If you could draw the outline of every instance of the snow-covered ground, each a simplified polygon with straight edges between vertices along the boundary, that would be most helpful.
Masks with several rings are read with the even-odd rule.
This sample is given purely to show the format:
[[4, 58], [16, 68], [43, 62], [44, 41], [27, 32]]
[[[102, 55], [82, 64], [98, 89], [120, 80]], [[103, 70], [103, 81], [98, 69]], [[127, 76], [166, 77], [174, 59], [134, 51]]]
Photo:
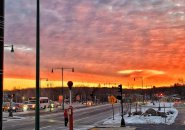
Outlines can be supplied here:
[[[13, 117], [9, 117], [9, 113], [5, 112], [3, 112], [3, 121], [9, 121], [22, 120], [26, 118], [24, 117], [22, 117], [14, 115]], [[13, 112], [13, 114], [14, 114], [14, 113]]]
[[[177, 108], [176, 110], [173, 106], [173, 103], [171, 103], [161, 102], [160, 105], [162, 107], [166, 107], [164, 111], [164, 108], [161, 108], [160, 112], [168, 112], [170, 111], [174, 113], [172, 114], [167, 115], [167, 118], [164, 118], [160, 116], [149, 116], [137, 115], [133, 116], [133, 115], [130, 117], [127, 116], [129, 115], [124, 115], [124, 117], [125, 123], [136, 124], [167, 124], [169, 125], [175, 122], [175, 118], [177, 117], [178, 113]], [[120, 113], [115, 115], [114, 120], [113, 119], [113, 118], [106, 119], [104, 123], [102, 124], [107, 125], [113, 125], [120, 124], [121, 120], [121, 116]], [[151, 104], [153, 103], [149, 103], [146, 105], [141, 107], [141, 111], [144, 112], [145, 112], [147, 109], [152, 108], [157, 111], [159, 106], [159, 103], [155, 103], [155, 105]], [[136, 110], [134, 109], [132, 109], [132, 112]]]
[[[165, 112], [169, 112], [170, 111], [174, 113], [172, 114], [167, 115], [167, 118], [163, 118], [159, 116], [147, 116], [139, 115], [128, 117], [128, 115], [124, 115], [124, 119], [127, 125], [128, 123], [131, 124], [169, 124], [167, 125], [174, 123], [176, 116], [177, 118], [178, 113], [177, 109], [174, 108], [172, 103], [161, 102], [160, 105], [162, 107], [164, 107], [165, 105]], [[121, 126], [120, 125], [121, 121], [121, 117], [120, 113], [119, 113], [114, 116], [114, 120], [111, 118], [105, 119], [103, 125], [107, 125], [113, 127]], [[145, 112], [147, 109], [152, 108], [156, 110], [157, 112], [159, 105], [159, 103], [155, 103], [155, 105], [151, 104], [153, 103], [149, 103], [146, 105], [141, 107], [141, 110], [139, 106], [138, 108], [138, 112], [140, 110], [143, 112]], [[20, 120], [27, 119], [24, 117], [20, 117], [17, 115], [14, 116], [14, 118], [10, 118], [8, 117], [8, 113], [3, 113], [3, 120], [8, 121]], [[91, 128], [94, 126], [78, 126], [78, 127], [74, 129], [76, 130], [80, 129], [81, 130], [86, 130], [87, 128]], [[74, 110], [79, 112], [83, 109], [83, 110], [85, 109], [87, 110], [92, 108], [88, 107], [84, 107], [86, 108], [78, 109]], [[49, 128], [42, 128], [45, 130], [49, 129], [50, 126], [46, 126]], [[164, 108], [161, 108], [161, 111], [159, 112], [164, 112]], [[134, 106], [132, 109], [132, 112], [136, 111], [135, 110]], [[59, 126], [63, 129], [66, 129], [63, 126]], [[109, 106], [111, 104], [106, 104], [106, 106]], [[96, 107], [101, 107], [99, 106], [93, 106]], [[50, 115], [46, 115], [44, 116], [48, 116]]]

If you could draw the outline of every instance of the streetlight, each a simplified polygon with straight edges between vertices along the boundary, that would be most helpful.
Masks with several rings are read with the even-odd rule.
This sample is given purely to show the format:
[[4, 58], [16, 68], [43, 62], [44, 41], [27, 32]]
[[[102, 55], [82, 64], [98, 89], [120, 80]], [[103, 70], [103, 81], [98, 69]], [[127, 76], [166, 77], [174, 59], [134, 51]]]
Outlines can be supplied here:
[[3, 47], [11, 47], [11, 51], [13, 54], [14, 50], [14, 46], [12, 45], [6, 45]]
[[[3, 47], [11, 47], [11, 53], [15, 52], [14, 51], [14, 49], [13, 45], [6, 45]], [[0, 70], [0, 75], [3, 74], [3, 70]]]
[[142, 87], [143, 99], [143, 105], [144, 103], [145, 97], [143, 87], [143, 77], [135, 77], [134, 80], [134, 82], [136, 78], [141, 78], [142, 83]]
[[64, 110], [64, 97], [63, 84], [63, 73], [64, 69], [71, 69], [72, 71], [73, 72], [74, 72], [74, 68], [66, 68], [62, 67], [60, 68], [52, 68], [52, 71], [50, 72], [54, 73], [54, 69], [58, 69], [62, 70], [62, 94], [63, 98], [62, 103], [62, 110]]

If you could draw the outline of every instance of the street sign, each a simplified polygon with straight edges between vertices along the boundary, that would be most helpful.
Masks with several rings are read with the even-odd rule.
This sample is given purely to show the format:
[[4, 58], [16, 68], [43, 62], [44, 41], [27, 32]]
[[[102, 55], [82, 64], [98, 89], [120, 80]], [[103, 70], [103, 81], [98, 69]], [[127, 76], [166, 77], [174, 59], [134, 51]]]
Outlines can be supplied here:
[[111, 104], [113, 104], [117, 102], [117, 99], [112, 95], [113, 96], [109, 96], [108, 99]]

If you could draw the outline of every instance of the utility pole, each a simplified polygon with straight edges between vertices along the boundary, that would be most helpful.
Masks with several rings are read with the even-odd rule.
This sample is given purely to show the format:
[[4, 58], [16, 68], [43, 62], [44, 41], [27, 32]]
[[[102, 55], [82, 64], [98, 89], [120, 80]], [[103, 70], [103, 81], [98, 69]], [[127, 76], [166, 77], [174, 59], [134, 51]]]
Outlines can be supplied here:
[[5, 22], [4, 17], [4, 0], [0, 0], [0, 68], [1, 72], [0, 77], [0, 130], [2, 130], [3, 118], [2, 108], [3, 100], [3, 73], [4, 73], [3, 69], [4, 53], [4, 20]]
[[36, 102], [35, 117], [35, 130], [39, 130], [40, 128], [40, 106], [39, 104], [40, 100], [39, 102], [40, 98], [40, 0], [37, 0], [36, 5], [37, 3], [36, 8]]

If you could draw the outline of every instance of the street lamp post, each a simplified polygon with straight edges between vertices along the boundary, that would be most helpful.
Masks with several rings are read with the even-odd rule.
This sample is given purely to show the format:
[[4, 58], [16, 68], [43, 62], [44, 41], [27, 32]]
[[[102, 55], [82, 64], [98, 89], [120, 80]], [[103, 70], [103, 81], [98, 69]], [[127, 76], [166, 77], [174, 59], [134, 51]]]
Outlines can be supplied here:
[[11, 51], [13, 54], [14, 50], [13, 45], [4, 45], [4, 41], [2, 45], [4, 46], [0, 46], [0, 51], [1, 49], [2, 53], [0, 57], [0, 62], [3, 62], [1, 63], [0, 64], [0, 84], [1, 88], [0, 93], [0, 114], [1, 112], [0, 117], [0, 123], [1, 121], [0, 126], [0, 130], [2, 130], [2, 119], [3, 117], [2, 110], [3, 98], [4, 100], [3, 95], [3, 71], [4, 67], [3, 69], [4, 59], [4, 47], [11, 47]]
[[134, 80], [134, 82], [136, 78], [141, 78], [142, 84], [142, 88], [143, 100], [143, 105], [144, 103], [145, 97], [144, 93], [143, 84], [143, 77], [135, 77]]
[[11, 47], [11, 52], [14, 52], [14, 46], [12, 45], [6, 45], [3, 47]]
[[64, 110], [64, 96], [63, 83], [63, 73], [64, 69], [71, 69], [72, 71], [73, 72], [74, 72], [74, 68], [66, 68], [63, 67], [59, 68], [52, 68], [52, 74], [54, 71], [54, 69], [60, 69], [62, 72], [62, 94], [63, 98], [62, 103], [62, 110]]
[[[3, 100], [3, 69], [4, 67], [3, 68], [4, 62], [4, 20], [5, 22], [4, 18], [5, 14], [4, 15], [5, 11], [4, 12], [5, 8], [5, 3], [4, 1], [6, 0], [0, 0], [0, 70], [1, 70], [0, 74], [1, 72], [0, 77], [0, 130], [2, 130], [3, 118], [2, 108]], [[12, 46], [13, 48], [13, 45]]]

